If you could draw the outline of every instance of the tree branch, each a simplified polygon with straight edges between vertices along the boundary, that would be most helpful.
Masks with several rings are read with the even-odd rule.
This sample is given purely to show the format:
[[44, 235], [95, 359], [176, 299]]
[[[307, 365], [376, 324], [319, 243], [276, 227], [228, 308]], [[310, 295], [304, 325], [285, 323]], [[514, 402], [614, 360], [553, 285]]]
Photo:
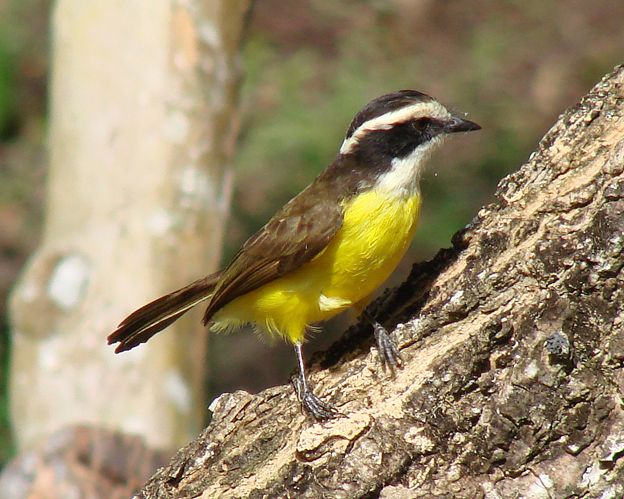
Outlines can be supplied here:
[[416, 265], [407, 281], [375, 304], [377, 315], [395, 328], [406, 366], [393, 377], [381, 370], [367, 327], [355, 326], [310, 369], [315, 390], [347, 416], [325, 424], [313, 423], [302, 415], [292, 387], [274, 387], [254, 396], [244, 392], [223, 395], [215, 402], [213, 421], [195, 441], [179, 451], [168, 466], [159, 470], [139, 493], [143, 498], [184, 497], [431, 497], [437, 495], [460, 497], [563, 496], [578, 494], [621, 496], [624, 492], [621, 478], [624, 459], [624, 418], [621, 401], [624, 336], [624, 67], [618, 67], [557, 121], [525, 166], [499, 183], [496, 202], [482, 209], [471, 224], [454, 237], [452, 249], [442, 250], [432, 261]]

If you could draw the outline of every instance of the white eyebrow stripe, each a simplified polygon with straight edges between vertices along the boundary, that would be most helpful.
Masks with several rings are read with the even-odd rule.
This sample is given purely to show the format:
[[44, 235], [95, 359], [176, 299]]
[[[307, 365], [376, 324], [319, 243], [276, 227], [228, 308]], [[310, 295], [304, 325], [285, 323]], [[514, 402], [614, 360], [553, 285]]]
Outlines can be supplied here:
[[350, 137], [345, 139], [342, 144], [340, 150], [340, 154], [346, 154], [350, 153], [362, 137], [368, 132], [378, 130], [389, 130], [393, 125], [413, 119], [418, 119], [426, 116], [434, 118], [446, 119], [451, 116], [444, 106], [435, 101], [429, 102], [419, 102], [409, 106], [393, 111], [389, 112], [365, 122], [356, 129]]

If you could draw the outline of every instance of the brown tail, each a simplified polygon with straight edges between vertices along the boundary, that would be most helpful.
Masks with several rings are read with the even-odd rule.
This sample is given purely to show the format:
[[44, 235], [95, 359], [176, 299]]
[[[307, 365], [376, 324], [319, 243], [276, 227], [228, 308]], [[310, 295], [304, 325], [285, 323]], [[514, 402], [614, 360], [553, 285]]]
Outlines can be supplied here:
[[120, 343], [115, 349], [116, 353], [132, 349], [136, 346], [147, 341], [154, 335], [172, 323], [197, 304], [210, 298], [220, 273], [216, 273], [196, 281], [185, 287], [157, 299], [139, 308], [122, 321], [117, 328], [108, 337], [108, 344]]

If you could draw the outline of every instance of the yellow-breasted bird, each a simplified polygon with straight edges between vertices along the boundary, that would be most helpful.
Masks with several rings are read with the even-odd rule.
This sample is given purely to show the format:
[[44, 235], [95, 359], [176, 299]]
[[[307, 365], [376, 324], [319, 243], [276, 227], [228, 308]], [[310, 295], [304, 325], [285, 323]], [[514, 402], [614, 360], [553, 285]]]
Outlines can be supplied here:
[[[376, 98], [364, 107], [352, 120], [336, 159], [313, 182], [284, 206], [256, 233], [249, 238], [226, 268], [149, 303], [129, 315], [108, 338], [109, 344], [118, 343], [116, 352], [128, 350], [146, 341], [200, 302], [208, 302], [203, 321], [216, 331], [224, 331], [248, 323], [263, 331], [281, 336], [294, 344], [299, 368], [297, 391], [304, 410], [319, 421], [337, 416], [335, 409], [315, 396], [307, 383], [302, 356], [302, 346], [307, 328], [314, 323], [326, 320], [351, 307], [361, 312], [370, 296], [391, 274], [408, 248], [417, 225], [421, 200], [418, 180], [430, 155], [450, 133], [478, 130], [481, 126], [451, 113], [431, 96], [412, 90], [403, 90]], [[395, 367], [400, 366], [401, 358], [387, 331], [371, 318], [382, 363]]]

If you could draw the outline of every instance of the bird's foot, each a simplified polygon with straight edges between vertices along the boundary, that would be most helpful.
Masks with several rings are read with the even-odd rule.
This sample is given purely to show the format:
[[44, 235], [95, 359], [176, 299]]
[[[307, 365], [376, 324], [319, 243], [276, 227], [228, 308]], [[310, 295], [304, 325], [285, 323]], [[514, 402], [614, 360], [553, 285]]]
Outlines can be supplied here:
[[305, 413], [313, 417], [316, 421], [320, 422], [334, 419], [342, 414], [333, 406], [319, 399], [302, 381], [299, 377], [294, 377], [293, 382], [298, 397]]
[[388, 367], [392, 370], [403, 367], [403, 361], [398, 349], [387, 330], [382, 325], [377, 322], [373, 322], [374, 335], [376, 340], [379, 357], [383, 364], [383, 365]]

